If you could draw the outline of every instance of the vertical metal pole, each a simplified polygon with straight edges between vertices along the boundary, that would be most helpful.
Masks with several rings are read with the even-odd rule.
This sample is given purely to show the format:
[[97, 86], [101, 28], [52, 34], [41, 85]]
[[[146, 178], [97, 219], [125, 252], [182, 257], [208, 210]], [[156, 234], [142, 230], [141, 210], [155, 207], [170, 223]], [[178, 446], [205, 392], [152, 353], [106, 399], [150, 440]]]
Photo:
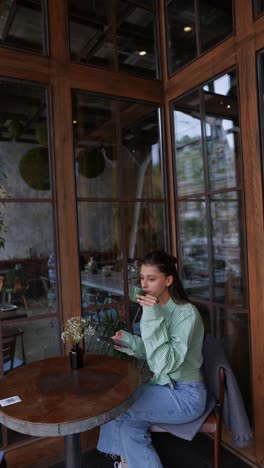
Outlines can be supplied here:
[[65, 463], [65, 467], [68, 468], [81, 468], [81, 447], [80, 434], [78, 433], [76, 434], [72, 434], [64, 436], [64, 441]]

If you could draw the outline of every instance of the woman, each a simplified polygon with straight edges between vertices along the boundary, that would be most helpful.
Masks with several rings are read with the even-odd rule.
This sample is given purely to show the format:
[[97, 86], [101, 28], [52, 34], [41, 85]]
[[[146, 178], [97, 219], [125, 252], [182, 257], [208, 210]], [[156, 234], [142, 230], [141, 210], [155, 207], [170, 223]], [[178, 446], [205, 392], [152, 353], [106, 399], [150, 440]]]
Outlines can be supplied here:
[[147, 295], [137, 295], [138, 303], [144, 308], [140, 324], [141, 338], [122, 330], [118, 331], [113, 338], [124, 341], [129, 348], [116, 348], [121, 351], [141, 359], [147, 359], [148, 365], [154, 375], [150, 383], [141, 387], [137, 393], [135, 401], [126, 413], [102, 426], [98, 443], [98, 447], [100, 451], [121, 456], [121, 463], [115, 462], [115, 468], [127, 467], [134, 468], [161, 468], [162, 464], [151, 442], [150, 425], [158, 423], [168, 423], [173, 424], [189, 422], [201, 416], [205, 409], [206, 401], [206, 391], [200, 370], [202, 363], [202, 346], [204, 334], [203, 324], [197, 309], [189, 302], [178, 276], [175, 264], [176, 259], [162, 251], [156, 251], [147, 255], [143, 260], [140, 274], [142, 287]]

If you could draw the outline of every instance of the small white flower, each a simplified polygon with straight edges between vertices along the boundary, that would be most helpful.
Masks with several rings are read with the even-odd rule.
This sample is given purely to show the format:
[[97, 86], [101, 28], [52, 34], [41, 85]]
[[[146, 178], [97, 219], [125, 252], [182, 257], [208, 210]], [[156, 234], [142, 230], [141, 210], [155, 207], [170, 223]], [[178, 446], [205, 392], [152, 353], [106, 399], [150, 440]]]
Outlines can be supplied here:
[[65, 344], [66, 341], [70, 341], [75, 344], [79, 343], [85, 336], [89, 334], [89, 328], [88, 326], [87, 328], [88, 322], [85, 318], [79, 317], [73, 317], [69, 319], [68, 319], [65, 325], [64, 330], [61, 335], [61, 338]]

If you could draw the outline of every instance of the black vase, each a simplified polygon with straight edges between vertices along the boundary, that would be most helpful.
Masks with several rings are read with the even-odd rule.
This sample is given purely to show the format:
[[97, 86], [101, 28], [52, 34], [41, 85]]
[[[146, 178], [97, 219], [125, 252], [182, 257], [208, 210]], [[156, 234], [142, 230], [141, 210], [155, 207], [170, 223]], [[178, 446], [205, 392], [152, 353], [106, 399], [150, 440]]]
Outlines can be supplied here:
[[70, 358], [71, 368], [74, 369], [82, 368], [83, 366], [83, 349], [79, 347], [79, 343], [75, 344], [74, 343], [70, 352]]

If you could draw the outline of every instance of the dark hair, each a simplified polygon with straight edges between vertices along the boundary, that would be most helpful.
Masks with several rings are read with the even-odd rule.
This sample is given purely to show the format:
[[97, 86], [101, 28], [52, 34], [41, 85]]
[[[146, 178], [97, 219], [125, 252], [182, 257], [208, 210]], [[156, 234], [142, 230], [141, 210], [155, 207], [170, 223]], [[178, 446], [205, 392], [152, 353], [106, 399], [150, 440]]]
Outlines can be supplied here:
[[156, 250], [158, 251], [153, 251], [146, 255], [142, 260], [141, 265], [152, 265], [157, 267], [160, 272], [164, 273], [165, 276], [173, 276], [173, 282], [169, 289], [172, 298], [178, 300], [182, 300], [190, 302], [189, 298], [183, 287], [182, 283], [178, 275], [176, 265], [177, 261], [176, 257], [168, 254], [162, 250]]

